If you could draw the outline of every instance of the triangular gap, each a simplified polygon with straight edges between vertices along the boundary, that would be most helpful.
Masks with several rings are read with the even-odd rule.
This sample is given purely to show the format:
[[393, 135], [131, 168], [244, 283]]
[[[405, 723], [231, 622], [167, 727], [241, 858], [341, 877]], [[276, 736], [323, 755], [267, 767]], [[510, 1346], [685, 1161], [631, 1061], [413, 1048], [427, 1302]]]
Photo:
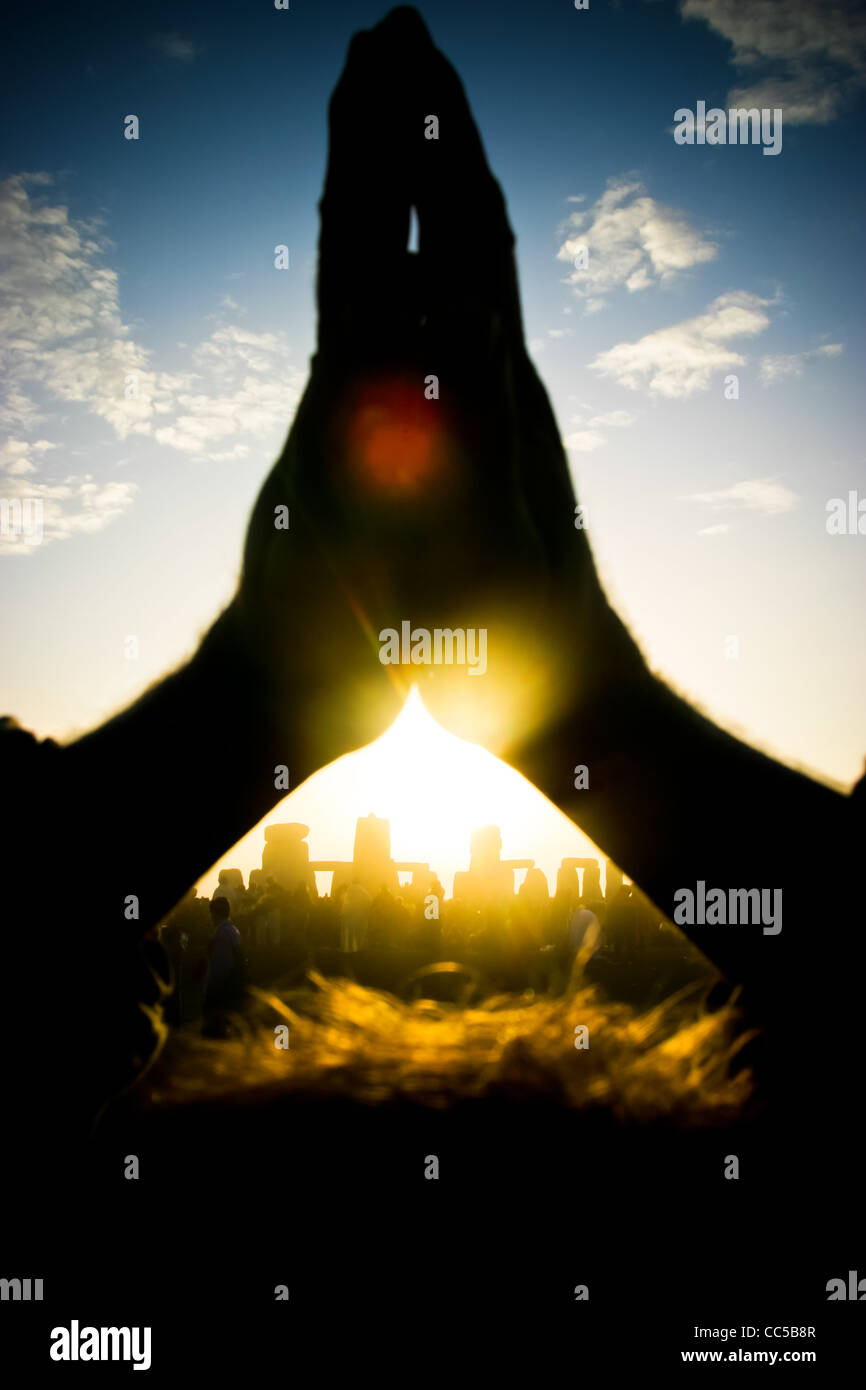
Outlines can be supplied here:
[[420, 226], [416, 207], [413, 205], [410, 209], [410, 221], [408, 243], [407, 249], [409, 253], [417, 254], [420, 247]]

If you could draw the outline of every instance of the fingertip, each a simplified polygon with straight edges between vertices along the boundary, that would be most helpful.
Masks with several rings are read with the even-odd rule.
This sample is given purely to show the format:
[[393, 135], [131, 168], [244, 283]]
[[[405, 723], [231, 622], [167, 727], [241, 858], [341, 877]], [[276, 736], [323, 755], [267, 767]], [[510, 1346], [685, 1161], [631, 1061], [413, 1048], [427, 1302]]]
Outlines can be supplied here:
[[389, 40], [399, 40], [406, 43], [413, 42], [432, 45], [432, 39], [425, 23], [418, 10], [410, 6], [398, 6], [391, 10], [371, 32]]
[[379, 61], [391, 58], [411, 59], [413, 48], [418, 53], [433, 49], [432, 38], [422, 17], [413, 7], [401, 6], [393, 9], [377, 24], [370, 29], [359, 30], [351, 38], [347, 54], [346, 69], [353, 69], [362, 62]]

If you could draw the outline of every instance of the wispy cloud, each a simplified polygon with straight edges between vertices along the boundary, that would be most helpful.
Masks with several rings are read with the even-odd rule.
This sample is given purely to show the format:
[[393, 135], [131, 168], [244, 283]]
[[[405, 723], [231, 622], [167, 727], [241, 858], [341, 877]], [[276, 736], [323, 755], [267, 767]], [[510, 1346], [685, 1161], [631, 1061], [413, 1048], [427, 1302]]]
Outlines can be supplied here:
[[[41, 440], [32, 445], [12, 438], [0, 450], [0, 497], [7, 515], [11, 515], [11, 508], [17, 507], [24, 516], [31, 515], [34, 503], [38, 505], [40, 513], [41, 546], [79, 534], [99, 531], [122, 515], [131, 505], [136, 488], [135, 484], [113, 481], [97, 482], [91, 474], [63, 476], [52, 482], [41, 477], [44, 454], [55, 447], [50, 441]], [[40, 547], [33, 544], [24, 531], [7, 524], [0, 533], [0, 555], [34, 555]]]
[[[40, 387], [45, 398], [78, 403], [109, 424], [119, 439], [140, 435], [207, 458], [209, 444], [236, 435], [262, 437], [284, 428], [303, 386], [303, 374], [291, 366], [289, 345], [283, 333], [256, 333], [219, 318], [209, 337], [192, 352], [189, 368], [178, 372], [159, 371], [151, 352], [136, 342], [120, 314], [117, 273], [103, 262], [108, 243], [92, 225], [70, 220], [66, 207], [44, 205], [30, 198], [27, 175], [18, 175], [0, 184], [0, 235], [3, 253], [0, 268], [0, 297], [6, 327], [0, 357], [7, 388], [0, 415], [12, 430], [35, 424], [42, 413], [28, 391]], [[239, 305], [226, 296], [224, 310], [239, 311]]]
[[[684, 271], [715, 258], [718, 249], [677, 212], [649, 197], [642, 183], [623, 179], [610, 179], [606, 191], [589, 210], [571, 213], [561, 231], [567, 235], [556, 255], [574, 267], [566, 282], [585, 303], [585, 313], [593, 313], [604, 307], [605, 296], [620, 285], [632, 293], [659, 284], [667, 284]], [[581, 251], [586, 251], [586, 265], [581, 264]]]
[[0, 468], [6, 476], [23, 476], [37, 472], [38, 463], [31, 455], [36, 454], [37, 458], [46, 452], [55, 448], [55, 444], [47, 440], [38, 440], [33, 443], [24, 440], [9, 438], [0, 448]]
[[535, 355], [542, 353], [548, 345], [548, 340], [558, 341], [564, 338], [572, 335], [573, 330], [569, 328], [561, 328], [551, 327], [546, 330], [546, 337], [535, 337], [530, 340], [528, 345], [531, 352]]
[[731, 345], [736, 339], [753, 337], [765, 330], [770, 321], [765, 308], [773, 302], [743, 291], [736, 291], [720, 296], [710, 304], [702, 315], [651, 333], [633, 343], [621, 343], [599, 354], [590, 365], [603, 376], [611, 378], [632, 390], [646, 389], [649, 393], [669, 398], [682, 398], [707, 388], [713, 375], [724, 370], [745, 365], [747, 359]]
[[782, 107], [786, 125], [831, 122], [866, 83], [866, 12], [859, 0], [824, 0], [820, 5], [808, 0], [690, 0], [680, 0], [683, 19], [704, 21], [733, 45], [732, 60], [742, 74], [754, 79], [747, 85], [736, 87], [728, 95], [728, 105], [764, 108]]
[[[46, 204], [29, 192], [50, 182], [48, 175], [16, 175], [0, 183], [0, 303], [5, 327], [0, 356], [5, 386], [2, 414], [9, 428], [19, 428], [38, 419], [40, 412], [31, 394], [36, 386], [60, 401], [80, 403], [109, 423], [121, 439], [132, 433], [150, 433], [153, 416], [170, 408], [170, 381], [152, 370], [148, 353], [135, 342], [119, 311], [117, 273], [104, 263], [105, 241], [95, 224], [71, 221], [66, 207]], [[133, 380], [137, 396], [130, 395]]]
[[[175, 419], [154, 431], [158, 442], [197, 456], [218, 460], [245, 455], [250, 436], [262, 441], [284, 431], [299, 399], [305, 376], [289, 362], [289, 345], [283, 332], [258, 333], [224, 322], [192, 353], [196, 370], [174, 397]], [[193, 390], [192, 384], [206, 378], [208, 389]]]
[[596, 430], [580, 430], [571, 433], [564, 438], [563, 443], [567, 450], [581, 452], [592, 452], [608, 443], [606, 437]]
[[[0, 350], [3, 391], [0, 401], [0, 424], [10, 433], [0, 452], [5, 498], [40, 497], [44, 501], [46, 538], [55, 539], [106, 525], [130, 505], [134, 484], [101, 483], [91, 475], [56, 476], [61, 463], [47, 457], [47, 451], [63, 440], [40, 439], [31, 444], [25, 437], [39, 426], [43, 437], [55, 403], [75, 404], [110, 427], [117, 439], [149, 438], [198, 459], [224, 460], [244, 457], [254, 445], [267, 452], [279, 443], [300, 397], [305, 375], [292, 365], [290, 346], [283, 332], [254, 332], [218, 317], [208, 337], [191, 352], [188, 366], [174, 373], [158, 369], [152, 352], [135, 340], [120, 311], [117, 272], [105, 263], [109, 244], [98, 225], [70, 218], [67, 208], [44, 200], [51, 176], [19, 174], [0, 183], [0, 308], [5, 328]], [[224, 313], [242, 311], [227, 295], [222, 306]]]
[[610, 428], [625, 428], [632, 425], [637, 417], [625, 410], [614, 411], [595, 415], [576, 414], [570, 418], [572, 424], [580, 427], [565, 437], [563, 443], [567, 450], [584, 453], [591, 452], [607, 444], [607, 436], [601, 431]]
[[[699, 503], [717, 511], [731, 510], [741, 512], [756, 512], [765, 515], [777, 515], [791, 511], [799, 500], [799, 495], [783, 485], [777, 477], [744, 480], [722, 489], [689, 494], [679, 500]], [[706, 529], [700, 534], [711, 534], [719, 529], [715, 527]]]
[[594, 417], [589, 421], [590, 425], [608, 428], [622, 428], [631, 426], [637, 418], [627, 410], [620, 409], [602, 414]]
[[763, 356], [760, 360], [760, 378], [763, 386], [771, 386], [789, 377], [800, 378], [808, 361], [820, 357], [833, 357], [841, 355], [843, 351], [843, 344], [831, 343], [796, 354]]

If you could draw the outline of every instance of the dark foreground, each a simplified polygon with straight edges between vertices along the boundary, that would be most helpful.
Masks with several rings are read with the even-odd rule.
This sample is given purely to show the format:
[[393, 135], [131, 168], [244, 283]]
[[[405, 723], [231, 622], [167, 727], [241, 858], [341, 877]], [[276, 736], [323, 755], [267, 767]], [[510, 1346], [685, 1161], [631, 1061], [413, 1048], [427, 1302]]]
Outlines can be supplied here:
[[[622, 1129], [608, 1114], [574, 1115], [542, 1100], [518, 1104], [489, 1098], [441, 1112], [413, 1106], [378, 1108], [297, 1098], [267, 1106], [194, 1106], [145, 1114], [132, 1106], [111, 1115], [79, 1166], [70, 1171], [60, 1162], [41, 1199], [6, 1189], [5, 1273], [43, 1277], [44, 1302], [3, 1304], [5, 1359], [20, 1351], [23, 1365], [115, 1384], [132, 1366], [55, 1365], [48, 1357], [50, 1331], [60, 1323], [152, 1327], [154, 1380], [166, 1384], [176, 1376], [218, 1383], [270, 1384], [276, 1375], [314, 1372], [328, 1384], [345, 1361], [356, 1377], [367, 1370], [391, 1385], [475, 1366], [488, 1376], [515, 1367], [523, 1351], [534, 1365], [533, 1384], [579, 1372], [593, 1359], [615, 1378], [623, 1369], [673, 1369], [685, 1351], [815, 1353], [823, 1378], [848, 1363], [864, 1333], [860, 1303], [828, 1300], [827, 1281], [866, 1268], [857, 1153], [849, 1148], [828, 1156], [826, 1129], [766, 1117], [723, 1130], [677, 1133], [668, 1126]], [[124, 1179], [124, 1164], [132, 1153], [140, 1160], [139, 1180]], [[740, 1179], [724, 1179], [726, 1159], [738, 1155]], [[696, 1336], [696, 1329], [736, 1329], [736, 1337]], [[439, 1179], [424, 1178], [431, 1154], [439, 1157]]]

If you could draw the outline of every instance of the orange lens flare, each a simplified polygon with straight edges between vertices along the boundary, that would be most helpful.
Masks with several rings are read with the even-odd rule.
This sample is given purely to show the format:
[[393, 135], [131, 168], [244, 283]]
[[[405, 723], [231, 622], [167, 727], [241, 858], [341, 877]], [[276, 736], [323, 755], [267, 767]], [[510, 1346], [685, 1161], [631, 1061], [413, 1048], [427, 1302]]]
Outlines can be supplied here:
[[384, 493], [412, 495], [422, 492], [441, 475], [444, 434], [438, 415], [438, 401], [425, 399], [423, 379], [418, 383], [391, 382], [366, 388], [352, 412], [350, 427], [350, 444], [356, 478], [366, 487]]

